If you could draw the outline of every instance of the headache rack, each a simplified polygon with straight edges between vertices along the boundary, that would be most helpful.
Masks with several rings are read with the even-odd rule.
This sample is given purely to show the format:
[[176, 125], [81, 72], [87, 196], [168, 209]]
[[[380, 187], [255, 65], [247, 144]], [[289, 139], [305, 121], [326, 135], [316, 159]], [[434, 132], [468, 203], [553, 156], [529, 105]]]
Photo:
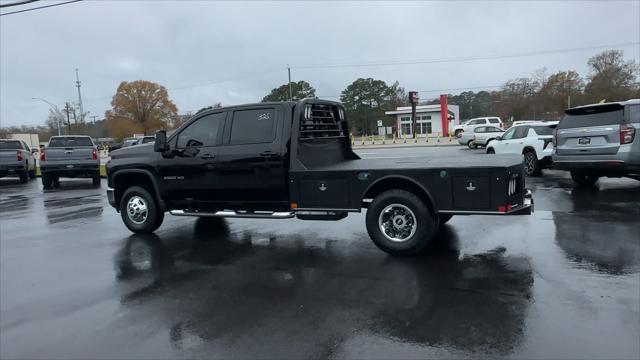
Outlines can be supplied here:
[[339, 106], [327, 104], [306, 104], [303, 116], [300, 123], [300, 140], [327, 139], [343, 138], [346, 137], [343, 125], [344, 119], [344, 110]]

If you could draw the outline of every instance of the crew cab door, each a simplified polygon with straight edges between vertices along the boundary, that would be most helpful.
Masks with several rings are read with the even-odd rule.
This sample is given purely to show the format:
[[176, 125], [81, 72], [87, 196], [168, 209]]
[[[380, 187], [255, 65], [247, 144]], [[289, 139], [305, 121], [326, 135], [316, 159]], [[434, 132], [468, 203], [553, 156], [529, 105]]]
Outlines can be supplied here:
[[217, 166], [218, 162], [219, 145], [222, 139], [222, 133], [227, 112], [212, 113], [206, 114], [195, 120], [170, 139], [172, 157], [162, 157], [158, 163], [158, 171], [160, 175], [161, 189], [166, 199], [173, 204], [196, 205], [205, 205], [218, 197], [219, 174]]
[[288, 203], [287, 170], [283, 153], [283, 111], [278, 105], [249, 107], [231, 111], [225, 128], [224, 143], [220, 150], [219, 162], [222, 192], [220, 200], [242, 207], [241, 205], [267, 205], [277, 203]]

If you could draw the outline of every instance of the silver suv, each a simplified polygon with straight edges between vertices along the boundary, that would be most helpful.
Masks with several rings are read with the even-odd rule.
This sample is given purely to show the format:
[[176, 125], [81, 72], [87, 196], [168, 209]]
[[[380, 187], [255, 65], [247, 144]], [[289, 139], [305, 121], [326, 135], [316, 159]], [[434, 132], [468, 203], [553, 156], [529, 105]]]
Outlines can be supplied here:
[[573, 181], [579, 185], [593, 185], [601, 176], [616, 177], [630, 177], [640, 180], [640, 113], [640, 98], [621, 102], [594, 104], [572, 108], [565, 111], [565, 116], [558, 124], [554, 138], [553, 164], [555, 168], [570, 171]]

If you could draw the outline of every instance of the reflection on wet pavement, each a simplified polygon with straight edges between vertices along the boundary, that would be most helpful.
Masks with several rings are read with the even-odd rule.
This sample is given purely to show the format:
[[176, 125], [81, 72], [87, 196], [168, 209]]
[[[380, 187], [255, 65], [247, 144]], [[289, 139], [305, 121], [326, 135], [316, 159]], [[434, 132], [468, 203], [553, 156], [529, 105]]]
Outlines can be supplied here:
[[43, 191], [38, 181], [23, 185], [0, 180], [0, 358], [503, 358], [640, 358], [640, 212], [640, 182], [626, 179], [602, 179], [596, 188], [574, 190], [567, 173], [546, 170], [543, 177], [526, 179], [534, 194], [537, 212], [527, 217], [455, 216], [420, 257], [397, 258], [386, 256], [371, 243], [364, 227], [364, 214], [352, 214], [338, 222], [305, 222], [296, 220], [202, 219], [168, 217], [155, 235], [132, 235], [105, 201], [104, 188], [95, 188], [83, 181], [62, 183], [63, 188]]
[[618, 274], [640, 271], [640, 206], [628, 206], [632, 204], [640, 204], [640, 187], [635, 191], [631, 191], [627, 188], [599, 189], [593, 188], [571, 190], [571, 198], [574, 205], [574, 210], [570, 212], [552, 212], [556, 231], [556, 241], [572, 262], [590, 267], [594, 270], [612, 274]]
[[[154, 236], [130, 236], [114, 259], [122, 293], [121, 302], [134, 313], [147, 311], [139, 306], [158, 298], [169, 299], [155, 315], [170, 328], [170, 340], [174, 347], [181, 348], [184, 344], [218, 342], [233, 344], [244, 341], [249, 333], [260, 338], [280, 337], [289, 339], [292, 348], [272, 355], [285, 357], [303, 353], [312, 358], [329, 358], [340, 351], [340, 344], [357, 333], [370, 333], [425, 347], [450, 347], [493, 354], [508, 354], [523, 336], [525, 314], [531, 300], [532, 270], [526, 258], [507, 256], [502, 249], [483, 254], [460, 257], [456, 248], [457, 238], [454, 230], [446, 226], [426, 256], [403, 259], [393, 258], [374, 253], [358, 257], [357, 261], [317, 239], [318, 247], [308, 248], [294, 237], [255, 243], [251, 235], [230, 232], [226, 220], [198, 219], [193, 240], [189, 245], [177, 244], [177, 239]], [[242, 350], [231, 346], [241, 358], [257, 356], [263, 351], [274, 351], [255, 343], [253, 349]], [[126, 316], [143, 317], [152, 314], [132, 314]], [[301, 345], [315, 338], [315, 344]], [[182, 315], [173, 321], [174, 314]], [[180, 296], [194, 293], [198, 296]], [[276, 326], [285, 321], [286, 326]]]

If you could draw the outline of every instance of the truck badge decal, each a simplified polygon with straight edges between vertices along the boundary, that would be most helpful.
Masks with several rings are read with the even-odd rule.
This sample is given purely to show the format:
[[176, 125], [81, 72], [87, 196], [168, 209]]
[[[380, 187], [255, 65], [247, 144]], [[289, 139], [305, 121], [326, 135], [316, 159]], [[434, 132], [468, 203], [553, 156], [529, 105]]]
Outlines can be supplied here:
[[320, 191], [326, 191], [327, 189], [326, 185], [324, 184], [326, 183], [321, 183], [320, 187], [319, 188]]
[[262, 113], [258, 115], [258, 121], [263, 120], [268, 120], [270, 119], [270, 115], [272, 114], [269, 113]]
[[469, 191], [475, 191], [477, 187], [475, 185], [473, 181], [469, 180], [466, 183], [466, 190]]

